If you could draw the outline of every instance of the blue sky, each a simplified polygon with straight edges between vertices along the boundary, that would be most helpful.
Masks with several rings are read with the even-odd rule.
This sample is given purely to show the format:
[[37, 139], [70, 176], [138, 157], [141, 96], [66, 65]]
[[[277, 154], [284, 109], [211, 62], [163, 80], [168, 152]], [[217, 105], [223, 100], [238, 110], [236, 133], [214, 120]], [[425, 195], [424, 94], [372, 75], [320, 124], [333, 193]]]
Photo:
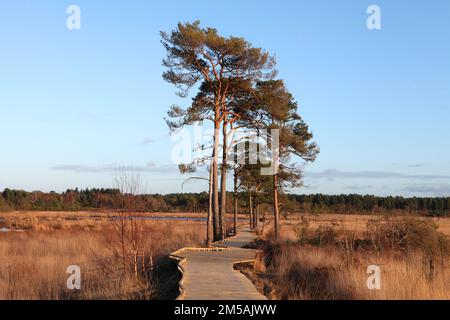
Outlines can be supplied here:
[[[0, 135], [2, 139], [0, 158], [0, 190], [6, 187], [30, 190], [59, 191], [76, 187], [107, 187], [112, 185], [114, 166], [121, 165], [142, 168], [147, 192], [180, 192], [182, 179], [173, 168], [171, 161], [172, 142], [163, 119], [169, 106], [175, 103], [187, 106], [188, 100], [175, 96], [176, 89], [161, 79], [163, 51], [158, 31], [174, 29], [178, 21], [201, 21], [203, 26], [216, 27], [221, 34], [240, 36], [276, 55], [280, 77], [284, 79], [300, 105], [300, 112], [310, 126], [321, 149], [318, 160], [305, 169], [305, 187], [296, 192], [316, 193], [367, 193], [379, 195], [450, 195], [450, 1], [417, 1], [242, 1], [230, 0], [219, 11], [211, 1], [31, 1], [0, 1]], [[375, 4], [381, 8], [382, 29], [369, 31], [366, 26], [367, 6]], [[76, 3], [81, 9], [81, 30], [66, 29], [66, 7]], [[206, 189], [205, 182], [191, 182], [183, 191], [198, 191]]]

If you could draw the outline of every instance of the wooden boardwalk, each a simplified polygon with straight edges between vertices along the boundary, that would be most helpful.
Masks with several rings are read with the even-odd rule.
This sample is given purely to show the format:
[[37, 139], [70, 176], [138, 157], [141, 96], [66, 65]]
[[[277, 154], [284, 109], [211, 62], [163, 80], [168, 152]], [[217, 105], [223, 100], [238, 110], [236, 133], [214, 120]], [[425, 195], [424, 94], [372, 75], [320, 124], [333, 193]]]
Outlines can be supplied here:
[[233, 269], [233, 265], [238, 262], [243, 261], [253, 260], [256, 254], [256, 250], [241, 248], [246, 244], [252, 241], [255, 237], [251, 232], [247, 226], [239, 230], [238, 235], [216, 246], [216, 249], [206, 251], [194, 248], [187, 248], [179, 251], [172, 256], [180, 260], [180, 268], [183, 273], [183, 278], [180, 283], [182, 293], [178, 299], [193, 300], [267, 300], [265, 296], [258, 292], [252, 283], [248, 278], [238, 271]]

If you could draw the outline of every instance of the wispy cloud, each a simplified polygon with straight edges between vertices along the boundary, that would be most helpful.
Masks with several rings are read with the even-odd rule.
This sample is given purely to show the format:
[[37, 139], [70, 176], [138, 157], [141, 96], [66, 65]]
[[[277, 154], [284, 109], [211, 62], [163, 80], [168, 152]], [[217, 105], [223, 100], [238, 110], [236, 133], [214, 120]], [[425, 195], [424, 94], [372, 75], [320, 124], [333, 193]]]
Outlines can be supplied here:
[[145, 137], [145, 139], [144, 137], [140, 143], [140, 145], [145, 146], [150, 144], [154, 142], [155, 142], [155, 140], [151, 138], [147, 137]]
[[409, 185], [402, 189], [402, 191], [403, 191], [416, 194], [426, 194], [438, 196], [450, 196], [450, 184], [444, 184], [415, 184]]
[[353, 179], [357, 178], [374, 179], [390, 179], [394, 178], [401, 179], [432, 180], [445, 180], [450, 179], [450, 175], [423, 174], [410, 174], [394, 172], [382, 171], [342, 171], [334, 169], [328, 169], [323, 171], [317, 172], [305, 172], [305, 177], [309, 178], [322, 179], [328, 179], [332, 178], [341, 179]]
[[347, 185], [349, 186], [345, 186], [344, 189], [351, 190], [363, 190], [372, 189], [375, 187], [371, 185]]
[[142, 166], [138, 166], [124, 165], [115, 164], [97, 165], [99, 166], [91, 165], [63, 164], [53, 166], [49, 169], [59, 171], [69, 171], [77, 173], [94, 173], [115, 172], [120, 170], [138, 172], [166, 173], [174, 173], [178, 172], [178, 167], [175, 165], [165, 165], [159, 166], [153, 163], [154, 162], [150, 162], [146, 165]]
[[418, 163], [414, 164], [411, 164], [407, 167], [414, 168], [418, 168], [423, 167], [426, 165], [423, 163]]

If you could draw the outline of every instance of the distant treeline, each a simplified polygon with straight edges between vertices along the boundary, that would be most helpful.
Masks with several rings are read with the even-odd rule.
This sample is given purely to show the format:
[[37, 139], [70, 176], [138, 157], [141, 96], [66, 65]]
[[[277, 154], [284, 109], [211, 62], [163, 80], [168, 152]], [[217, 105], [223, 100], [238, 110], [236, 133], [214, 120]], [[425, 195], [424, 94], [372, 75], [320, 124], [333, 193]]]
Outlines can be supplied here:
[[[317, 213], [336, 213], [340, 214], [365, 213], [383, 214], [388, 213], [415, 213], [430, 216], [445, 216], [450, 215], [450, 197], [423, 198], [419, 197], [406, 198], [397, 196], [379, 197], [368, 195], [326, 195], [322, 194], [306, 195], [289, 194], [282, 197], [281, 202], [282, 212], [286, 214], [294, 212]], [[0, 195], [0, 210], [65, 211], [71, 211], [91, 209], [113, 210], [120, 209], [123, 197], [117, 189], [104, 189], [68, 190], [62, 193], [26, 192], [27, 191], [5, 189]], [[132, 202], [131, 210], [151, 212], [206, 212], [208, 207], [208, 192], [200, 193], [182, 193], [161, 195], [157, 194], [132, 196], [126, 195]], [[258, 195], [254, 200], [254, 205], [260, 205], [264, 211], [271, 211], [271, 202], [263, 195]], [[244, 192], [238, 193], [240, 212], [247, 213], [248, 195]], [[227, 212], [233, 212], [233, 194], [229, 193], [227, 204]]]

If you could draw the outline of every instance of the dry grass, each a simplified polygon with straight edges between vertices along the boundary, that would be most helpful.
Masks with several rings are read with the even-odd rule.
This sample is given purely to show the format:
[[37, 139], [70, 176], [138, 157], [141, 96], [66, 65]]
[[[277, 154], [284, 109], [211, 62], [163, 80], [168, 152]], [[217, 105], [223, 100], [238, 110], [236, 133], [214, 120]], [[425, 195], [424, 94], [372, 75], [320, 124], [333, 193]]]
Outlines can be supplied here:
[[[275, 244], [266, 241], [262, 247], [263, 251], [255, 265], [255, 274], [252, 279], [260, 290], [272, 299], [296, 299], [317, 300], [340, 299], [386, 299], [393, 300], [416, 299], [450, 299], [450, 263], [447, 250], [443, 255], [440, 250], [435, 256], [435, 262], [433, 266], [433, 276], [430, 276], [430, 262], [428, 244], [422, 246], [425, 250], [404, 250], [400, 247], [390, 248], [386, 246], [381, 250], [372, 249], [370, 241], [366, 242], [362, 236], [368, 232], [367, 223], [370, 219], [358, 219], [366, 222], [366, 228], [357, 229], [351, 222], [336, 224], [335, 220], [328, 217], [321, 221], [305, 218], [296, 222], [301, 225], [307, 225], [312, 241], [299, 241], [299, 226], [291, 223], [284, 225], [282, 230], [289, 231], [281, 243]], [[369, 290], [367, 286], [367, 268], [372, 265], [381, 267], [381, 290]], [[414, 233], [415, 237], [421, 237], [424, 241], [432, 241], [434, 234], [430, 219], [426, 222], [412, 225], [417, 226], [428, 232], [426, 234]], [[318, 233], [325, 237], [327, 228], [334, 228], [335, 233], [330, 241], [317, 242]], [[369, 244], [360, 248], [348, 247], [345, 240], [349, 234], [354, 236], [353, 243], [364, 243]], [[387, 226], [395, 226], [398, 222], [405, 223], [412, 221], [404, 218], [383, 223]], [[268, 239], [272, 231], [269, 227], [264, 237]], [[354, 227], [348, 230], [344, 226]]]
[[[25, 219], [8, 219], [13, 225], [26, 231], [0, 233], [0, 299], [131, 299], [154, 298], [158, 272], [152, 272], [144, 290], [137, 287], [134, 278], [129, 273], [119, 274], [115, 271], [120, 269], [112, 255], [111, 244], [108, 240], [113, 231], [109, 221], [93, 219], [76, 220], [66, 219], [55, 220], [47, 219], [43, 213], [31, 215]], [[189, 222], [143, 221], [144, 248], [147, 262], [151, 256], [153, 261], [182, 246], [198, 244], [204, 241], [204, 227], [202, 222]], [[67, 274], [65, 269], [70, 265], [77, 265], [81, 267], [82, 279], [82, 289], [76, 292], [66, 289]]]
[[[302, 221], [302, 217], [308, 221], [311, 228], [316, 228], [320, 226], [338, 226], [350, 231], [355, 232], [359, 235], [363, 234], [366, 230], [368, 221], [398, 221], [403, 220], [406, 216], [396, 215], [398, 216], [378, 215], [364, 215], [342, 214], [320, 214], [316, 215], [308, 214], [297, 214], [290, 216], [283, 222], [281, 234], [284, 240], [295, 240], [296, 238], [295, 226]], [[432, 221], [439, 227], [439, 231], [448, 236], [450, 236], [450, 218], [440, 218], [418, 217], [416, 219], [427, 221]]]
[[[99, 211], [80, 211], [76, 212], [54, 211], [20, 211], [0, 212], [0, 227], [23, 230], [47, 231], [54, 230], [97, 230], [101, 229], [103, 225], [115, 212], [110, 212], [98, 210]], [[129, 212], [127, 215], [152, 218], [156, 217], [181, 218], [186, 218], [186, 222], [190, 223], [189, 218], [206, 218], [206, 213], [177, 213], [155, 212], [147, 213]], [[232, 214], [227, 215], [229, 226], [231, 227]], [[247, 216], [240, 214], [237, 218], [247, 221]], [[172, 220], [161, 220], [163, 223]], [[240, 219], [239, 224], [244, 223]]]
[[[272, 282], [276, 289], [272, 298], [283, 299], [321, 299], [393, 299], [397, 300], [412, 299], [450, 299], [450, 293], [448, 289], [450, 285], [450, 276], [448, 260], [444, 266], [439, 266], [434, 278], [429, 280], [426, 276], [427, 271], [422, 262], [421, 256], [417, 254], [404, 258], [386, 255], [377, 256], [359, 253], [352, 256], [350, 264], [346, 262], [346, 257], [342, 253], [330, 248], [323, 248], [286, 246], [276, 255], [276, 274], [272, 273]], [[381, 267], [381, 290], [369, 290], [366, 283], [368, 278], [367, 269], [371, 265], [377, 265]], [[263, 272], [265, 268], [260, 265], [258, 270]]]

